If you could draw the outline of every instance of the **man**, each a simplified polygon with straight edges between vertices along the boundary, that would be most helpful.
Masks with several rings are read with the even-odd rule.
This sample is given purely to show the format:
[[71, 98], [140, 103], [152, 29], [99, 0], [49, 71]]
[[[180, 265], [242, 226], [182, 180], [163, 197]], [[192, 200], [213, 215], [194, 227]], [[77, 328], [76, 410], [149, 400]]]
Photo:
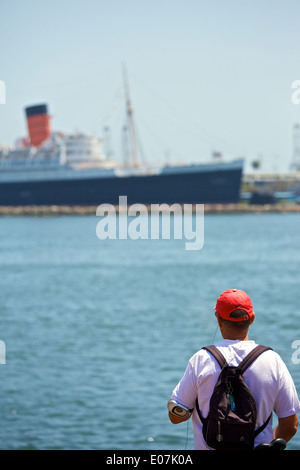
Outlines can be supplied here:
[[[297, 414], [300, 410], [300, 405], [294, 384], [289, 372], [279, 355], [271, 349], [262, 353], [246, 370], [243, 375], [244, 381], [251, 391], [255, 399], [257, 410], [256, 428], [262, 426], [274, 410], [278, 418], [278, 424], [272, 432], [272, 418], [262, 432], [255, 438], [255, 446], [264, 443], [270, 443], [273, 439], [282, 438], [287, 442], [296, 434], [298, 423]], [[237, 289], [229, 289], [222, 293], [218, 299], [215, 308], [215, 313], [223, 340], [216, 345], [230, 366], [238, 366], [241, 362], [257, 345], [254, 341], [250, 341], [248, 335], [249, 326], [253, 323], [255, 316], [251, 300], [245, 292]], [[190, 360], [183, 377], [174, 390], [169, 402], [173, 400], [192, 411], [195, 449], [211, 449], [205, 442], [202, 431], [202, 424], [195, 406], [197, 398], [200, 411], [204, 418], [208, 415], [210, 399], [221, 370], [217, 361], [207, 350], [201, 349]], [[184, 417], [176, 415], [169, 411], [169, 417], [172, 423], [176, 424], [188, 420], [190, 415]]]

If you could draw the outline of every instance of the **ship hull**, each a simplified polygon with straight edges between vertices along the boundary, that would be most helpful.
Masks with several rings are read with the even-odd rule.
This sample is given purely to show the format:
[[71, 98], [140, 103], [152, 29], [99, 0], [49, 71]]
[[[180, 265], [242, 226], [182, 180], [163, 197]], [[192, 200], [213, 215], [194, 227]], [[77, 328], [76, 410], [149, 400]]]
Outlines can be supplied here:
[[39, 181], [8, 181], [0, 182], [0, 206], [80, 205], [82, 206], [93, 205], [97, 206], [103, 203], [109, 203], [115, 205], [119, 205], [119, 196], [127, 196], [128, 204], [138, 203], [142, 204], [161, 203], [171, 204], [176, 203], [235, 203], [239, 201], [242, 175], [242, 165], [218, 168], [210, 166], [205, 170], [187, 172], [163, 173], [151, 175], [129, 176], [115, 176], [106, 178], [96, 177], [86, 178], [82, 177]]

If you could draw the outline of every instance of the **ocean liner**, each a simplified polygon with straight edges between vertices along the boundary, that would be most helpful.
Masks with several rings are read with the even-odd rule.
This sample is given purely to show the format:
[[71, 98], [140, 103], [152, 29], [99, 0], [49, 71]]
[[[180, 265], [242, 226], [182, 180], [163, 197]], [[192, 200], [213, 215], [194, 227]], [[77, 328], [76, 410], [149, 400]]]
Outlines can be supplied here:
[[163, 165], [159, 167], [144, 166], [139, 161], [128, 85], [125, 81], [125, 87], [127, 118], [127, 127], [132, 157], [130, 162], [125, 164], [118, 163], [103, 155], [102, 147], [103, 141], [97, 138], [80, 133], [69, 135], [59, 132], [52, 132], [47, 105], [43, 104], [26, 107], [25, 112], [28, 131], [28, 137], [18, 140], [14, 148], [0, 146], [0, 206], [18, 206], [65, 205], [96, 206], [103, 203], [118, 205], [120, 196], [127, 196], [127, 204], [176, 203], [234, 203], [239, 201], [243, 167], [243, 160], [239, 159], [231, 162], [214, 161], [204, 164]]

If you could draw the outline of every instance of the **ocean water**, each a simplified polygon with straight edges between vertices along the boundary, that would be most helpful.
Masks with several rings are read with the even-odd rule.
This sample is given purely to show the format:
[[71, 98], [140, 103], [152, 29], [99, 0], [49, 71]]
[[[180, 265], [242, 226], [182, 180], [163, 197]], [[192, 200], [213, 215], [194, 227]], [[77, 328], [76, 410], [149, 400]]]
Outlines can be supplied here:
[[[188, 360], [202, 346], [221, 339], [213, 312], [217, 296], [225, 289], [235, 287], [246, 290], [253, 299], [256, 317], [249, 336], [259, 343], [271, 346], [279, 353], [289, 368], [299, 393], [300, 389], [300, 365], [293, 362], [293, 342], [300, 339], [299, 323], [300, 253], [300, 216], [296, 214], [247, 214], [243, 215], [205, 215], [205, 239], [203, 248], [198, 251], [186, 251], [183, 240], [99, 240], [96, 235], [97, 218], [92, 216], [72, 217], [9, 217], [0, 219], [0, 339], [6, 344], [6, 365], [0, 365], [0, 449], [193, 449], [192, 425], [184, 423], [175, 427], [169, 422], [166, 405], [168, 398], [184, 371]], [[300, 449], [300, 431], [289, 444], [289, 449]]]

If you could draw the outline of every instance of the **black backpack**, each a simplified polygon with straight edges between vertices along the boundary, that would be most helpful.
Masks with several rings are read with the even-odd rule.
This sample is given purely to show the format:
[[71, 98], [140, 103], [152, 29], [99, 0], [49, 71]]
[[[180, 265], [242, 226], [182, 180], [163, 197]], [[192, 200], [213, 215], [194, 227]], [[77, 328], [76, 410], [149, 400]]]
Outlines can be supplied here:
[[257, 411], [255, 401], [250, 389], [245, 383], [242, 375], [258, 356], [267, 350], [273, 349], [263, 346], [257, 346], [245, 357], [238, 367], [232, 367], [228, 365], [224, 357], [218, 349], [214, 346], [207, 346], [202, 349], [209, 351], [215, 358], [222, 369], [210, 400], [209, 412], [207, 417], [203, 418], [200, 411], [198, 400], [196, 400], [196, 408], [203, 425], [203, 436], [208, 446], [217, 450], [252, 450], [254, 447], [254, 440], [257, 435], [264, 430], [271, 418], [272, 413], [264, 424], [255, 430]]

